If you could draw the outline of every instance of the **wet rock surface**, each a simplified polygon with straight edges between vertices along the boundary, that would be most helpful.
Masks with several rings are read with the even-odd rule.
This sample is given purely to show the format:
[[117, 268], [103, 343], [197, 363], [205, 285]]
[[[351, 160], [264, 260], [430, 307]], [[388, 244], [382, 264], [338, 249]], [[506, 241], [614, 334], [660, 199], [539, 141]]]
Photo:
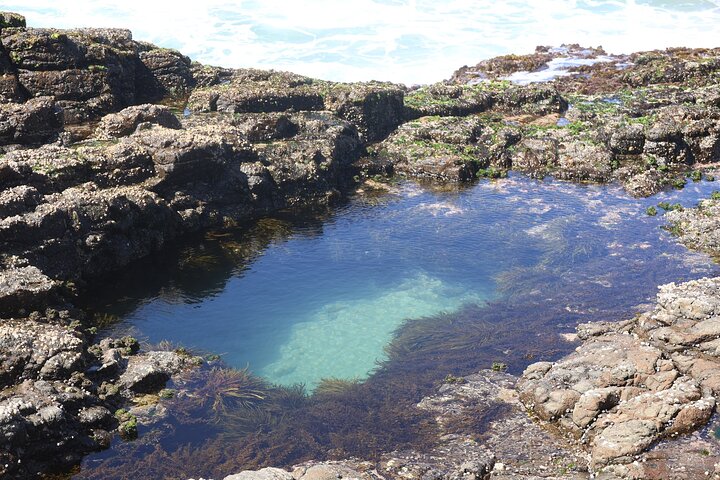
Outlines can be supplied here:
[[[589, 451], [592, 467], [614, 478], [657, 478], [649, 475], [652, 468], [638, 467], [637, 459], [653, 458], [655, 451], [665, 451], [664, 456], [673, 457], [674, 441], [644, 452], [659, 441], [691, 432], [706, 424], [714, 412], [720, 388], [718, 346], [720, 342], [720, 278], [707, 278], [678, 284], [660, 286], [655, 309], [626, 322], [585, 324], [578, 327], [578, 336], [584, 342], [571, 355], [555, 363], [536, 363], [527, 368], [519, 382], [520, 399], [540, 420], [553, 424], [571, 438], [578, 439]], [[718, 246], [714, 239], [713, 216], [706, 211], [715, 207], [716, 200], [705, 200], [697, 208], [671, 212], [667, 215], [681, 241], [717, 256]], [[672, 478], [682, 478], [684, 468], [667, 464], [658, 468]], [[709, 475], [718, 467], [706, 467], [704, 475]], [[691, 458], [687, 464], [690, 469], [697, 465]], [[687, 443], [679, 442], [677, 448], [682, 449]], [[676, 455], [673, 461], [683, 463]]]
[[701, 201], [697, 208], [672, 211], [668, 213], [668, 219], [671, 223], [673, 232], [677, 234], [682, 242], [692, 248], [706, 252], [716, 257], [720, 254], [720, 198], [714, 198]]
[[[516, 377], [485, 369], [477, 374], [461, 378], [453, 377], [433, 395], [425, 398], [416, 406], [420, 409], [431, 412], [441, 427], [441, 441], [429, 452], [397, 451], [386, 454], [375, 464], [358, 460], [315, 462], [295, 466], [291, 472], [274, 470], [247, 471], [225, 478], [264, 478], [270, 474], [298, 480], [302, 479], [357, 478], [361, 479], [396, 478], [414, 479], [515, 478], [589, 478], [585, 459], [581, 451], [574, 449], [565, 441], [543, 430], [525, 414], [515, 389]], [[477, 424], [483, 424], [483, 430], [473, 430]]]
[[554, 424], [570, 438], [576, 439], [589, 450], [591, 467], [599, 471], [614, 471], [643, 457], [643, 452], [660, 440], [693, 431], [706, 423], [714, 412], [717, 393], [717, 358], [707, 352], [713, 341], [717, 342], [711, 326], [716, 318], [710, 306], [717, 302], [718, 279], [706, 279], [678, 285], [671, 284], [661, 287], [656, 309], [633, 320], [616, 324], [582, 325], [577, 329], [583, 343], [574, 353], [558, 362], [532, 364], [524, 373], [519, 383], [520, 399], [540, 420]]
[[71, 312], [48, 310], [43, 314], [36, 312], [23, 319], [5, 319], [0, 322], [0, 459], [0, 478], [32, 478], [51, 469], [66, 468], [76, 464], [86, 453], [108, 447], [113, 429], [137, 429], [138, 418], [119, 408], [130, 402], [138, 392], [158, 392], [173, 375], [202, 364], [202, 359], [170, 351], [152, 351], [139, 353], [137, 341], [130, 338], [104, 340], [97, 344], [90, 344], [90, 337]]

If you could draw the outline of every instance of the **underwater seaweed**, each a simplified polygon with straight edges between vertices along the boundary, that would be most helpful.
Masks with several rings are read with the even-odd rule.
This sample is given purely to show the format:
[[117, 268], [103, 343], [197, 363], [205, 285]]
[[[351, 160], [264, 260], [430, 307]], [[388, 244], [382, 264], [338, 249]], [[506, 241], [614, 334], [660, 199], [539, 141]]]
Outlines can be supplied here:
[[267, 396], [268, 386], [264, 380], [250, 373], [249, 368], [239, 369], [220, 367], [214, 367], [208, 370], [201, 370], [196, 372], [190, 382], [196, 384], [195, 388], [187, 389], [183, 395], [178, 395], [169, 401], [170, 408], [179, 419], [195, 422], [199, 419], [210, 419], [211, 422], [218, 423], [231, 411], [238, 409], [249, 409], [257, 407]]
[[229, 408], [222, 412], [220, 424], [221, 436], [227, 439], [238, 439], [250, 434], [270, 433], [286, 422], [288, 416], [307, 406], [309, 399], [303, 385], [294, 385], [290, 386], [273, 386], [267, 390], [263, 401], [249, 407], [237, 404], [234, 408]]
[[354, 379], [352, 380], [336, 378], [323, 378], [315, 388], [314, 393], [316, 396], [329, 395], [341, 393], [359, 384], [359, 379]]
[[[383, 453], [406, 448], [422, 453], [436, 445], [439, 428], [432, 413], [414, 408], [423, 397], [435, 393], [451, 371], [453, 380], [493, 367], [518, 375], [531, 361], [554, 360], [576, 347], [558, 334], [572, 331], [579, 322], [625, 317], [638, 303], [655, 295], [655, 286], [667, 281], [668, 273], [695, 276], [676, 258], [658, 256], [658, 251], [637, 245], [637, 232], [622, 228], [616, 231], [608, 204], [591, 197], [595, 210], [569, 216], [562, 196], [550, 197], [537, 204], [523, 190], [505, 210], [487, 213], [487, 224], [471, 238], [455, 237], [446, 229], [434, 247], [435, 267], [442, 271], [452, 242], [460, 239], [474, 253], [463, 258], [461, 277], [486, 275], [494, 280], [495, 296], [483, 304], [468, 304], [454, 311], [405, 321], [395, 332], [386, 348], [387, 356], [364, 382], [327, 378], [310, 395], [301, 384], [288, 387], [267, 384], [247, 371], [216, 373], [207, 368], [180, 380], [175, 398], [161, 401], [170, 408], [168, 433], [158, 445], [141, 449], [118, 448], [116, 456], [131, 456], [133, 477], [110, 474], [99, 478], [176, 478], [178, 473], [217, 478], [236, 471], [272, 466], [288, 467], [309, 459], [323, 460], [353, 457], [377, 461]], [[309, 219], [288, 220], [284, 217], [256, 222], [245, 231], [223, 232], [203, 239], [204, 253], [223, 259], [221, 264], [208, 267], [208, 271], [183, 269], [174, 261], [157, 290], [195, 298], [222, 287], [235, 273], [248, 269], [251, 261], [268, 245], [293, 237], [322, 236], [327, 210]], [[479, 408], [443, 428], [480, 439], [488, 424], [503, 413], [499, 407]], [[387, 228], [369, 234], [387, 250], [387, 241], [406, 242], [399, 226], [390, 236]], [[477, 217], [453, 216], [453, 230], [472, 229]], [[411, 261], [418, 250], [397, 248], [401, 262]], [[503, 239], [493, 250], [484, 247], [485, 236]], [[231, 386], [240, 382], [247, 387], [250, 379], [250, 397]], [[408, 222], [405, 209], [396, 212], [401, 220]], [[188, 472], [183, 463], [197, 465], [197, 471]], [[107, 459], [103, 468], [123, 464]], [[344, 242], [337, 242], [339, 252], [350, 248]], [[624, 261], [607, 264], [611, 254]], [[523, 215], [532, 215], [532, 222], [522, 221]], [[646, 245], [659, 246], [651, 238]], [[141, 432], [139, 443], [148, 434]]]

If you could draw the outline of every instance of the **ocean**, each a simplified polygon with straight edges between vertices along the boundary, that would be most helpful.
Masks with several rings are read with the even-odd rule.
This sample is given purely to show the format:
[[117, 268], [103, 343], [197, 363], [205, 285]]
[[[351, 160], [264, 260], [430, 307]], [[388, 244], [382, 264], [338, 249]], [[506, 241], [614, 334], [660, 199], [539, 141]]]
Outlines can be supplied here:
[[209, 0], [202, 2], [159, 0], [81, 0], [60, 2], [45, 0], [13, 0], [0, 5], [1, 9], [19, 12], [26, 16], [30, 27], [119, 27], [131, 29], [135, 39], [149, 41], [163, 47], [174, 48], [203, 63], [231, 67], [254, 67], [290, 71], [334, 81], [385, 80], [413, 85], [436, 82], [448, 78], [456, 68], [498, 55], [531, 53], [539, 45], [559, 46], [564, 43], [578, 43], [584, 46], [602, 46], [610, 53], [623, 53], [676, 46], [697, 47], [718, 47], [720, 16], [720, 0], [547, 0], [529, 1], [453, 0], [438, 2], [423, 0], [357, 0], [353, 2], [322, 0], [297, 0], [290, 2], [274, 0]]

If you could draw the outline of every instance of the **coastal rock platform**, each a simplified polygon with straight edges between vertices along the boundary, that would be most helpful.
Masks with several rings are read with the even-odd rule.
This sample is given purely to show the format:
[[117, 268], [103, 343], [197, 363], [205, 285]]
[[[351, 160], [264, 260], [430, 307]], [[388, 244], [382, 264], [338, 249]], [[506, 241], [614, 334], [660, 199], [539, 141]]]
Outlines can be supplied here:
[[[164, 249], [170, 242], [198, 232], [239, 225], [283, 209], [332, 204], [361, 185], [377, 185], [394, 175], [439, 183], [465, 183], [504, 176], [510, 171], [577, 182], [619, 182], [631, 195], [646, 196], [714, 176], [720, 161], [720, 49], [674, 49], [617, 56], [577, 46], [541, 47], [532, 55], [500, 57], [459, 69], [447, 82], [413, 88], [385, 82], [336, 83], [286, 72], [223, 68], [198, 64], [179, 52], [135, 40], [123, 29], [45, 29], [28, 27], [23, 16], [2, 11], [0, 23], [0, 478], [28, 478], [76, 466], [87, 453], [109, 447], [114, 435], [135, 439], [166, 385], [190, 371], [219, 368], [213, 362], [178, 348], [145, 347], [132, 338], [96, 338], [99, 322], [73, 306], [76, 296], [97, 278]], [[634, 317], [578, 326], [578, 348], [564, 359], [531, 364], [519, 378], [490, 369], [463, 378], [451, 378], [415, 406], [435, 419], [441, 434], [433, 449], [383, 452], [377, 462], [360, 459], [308, 462], [289, 470], [269, 468], [230, 475], [226, 480], [323, 480], [334, 478], [446, 480], [498, 478], [720, 478], [719, 447], [699, 432], [714, 414], [720, 390], [720, 278], [704, 279], [661, 286], [655, 307]], [[689, 247], [720, 256], [720, 198], [713, 198], [695, 208], [667, 213], [671, 230]], [[561, 78], [541, 83], [513, 84], [512, 74], [542, 70], [555, 58], [574, 55], [602, 61], [571, 69]]]

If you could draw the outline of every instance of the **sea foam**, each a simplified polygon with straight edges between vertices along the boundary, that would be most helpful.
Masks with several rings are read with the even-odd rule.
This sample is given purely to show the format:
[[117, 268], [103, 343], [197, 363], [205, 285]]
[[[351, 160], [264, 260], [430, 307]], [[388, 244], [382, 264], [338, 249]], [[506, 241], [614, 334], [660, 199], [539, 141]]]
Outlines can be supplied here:
[[342, 4], [328, 0], [264, 1], [245, 1], [210, 0], [199, 2], [120, 0], [81, 0], [66, 2], [43, 0], [10, 0], [2, 8], [23, 13], [31, 26], [94, 27], [120, 27], [132, 29], [136, 39], [150, 41], [165, 47], [176, 48], [200, 62], [231, 67], [255, 67], [280, 69], [336, 81], [388, 80], [410, 84], [435, 82], [449, 77], [456, 68], [501, 54], [532, 52], [536, 46], [575, 43], [587, 46], [602, 46], [611, 54], [676, 46], [697, 47], [716, 47], [720, 8], [718, 0], [669, 1], [665, 0], [549, 0], [530, 1], [452, 0], [441, 2], [426, 0], [363, 0]]

